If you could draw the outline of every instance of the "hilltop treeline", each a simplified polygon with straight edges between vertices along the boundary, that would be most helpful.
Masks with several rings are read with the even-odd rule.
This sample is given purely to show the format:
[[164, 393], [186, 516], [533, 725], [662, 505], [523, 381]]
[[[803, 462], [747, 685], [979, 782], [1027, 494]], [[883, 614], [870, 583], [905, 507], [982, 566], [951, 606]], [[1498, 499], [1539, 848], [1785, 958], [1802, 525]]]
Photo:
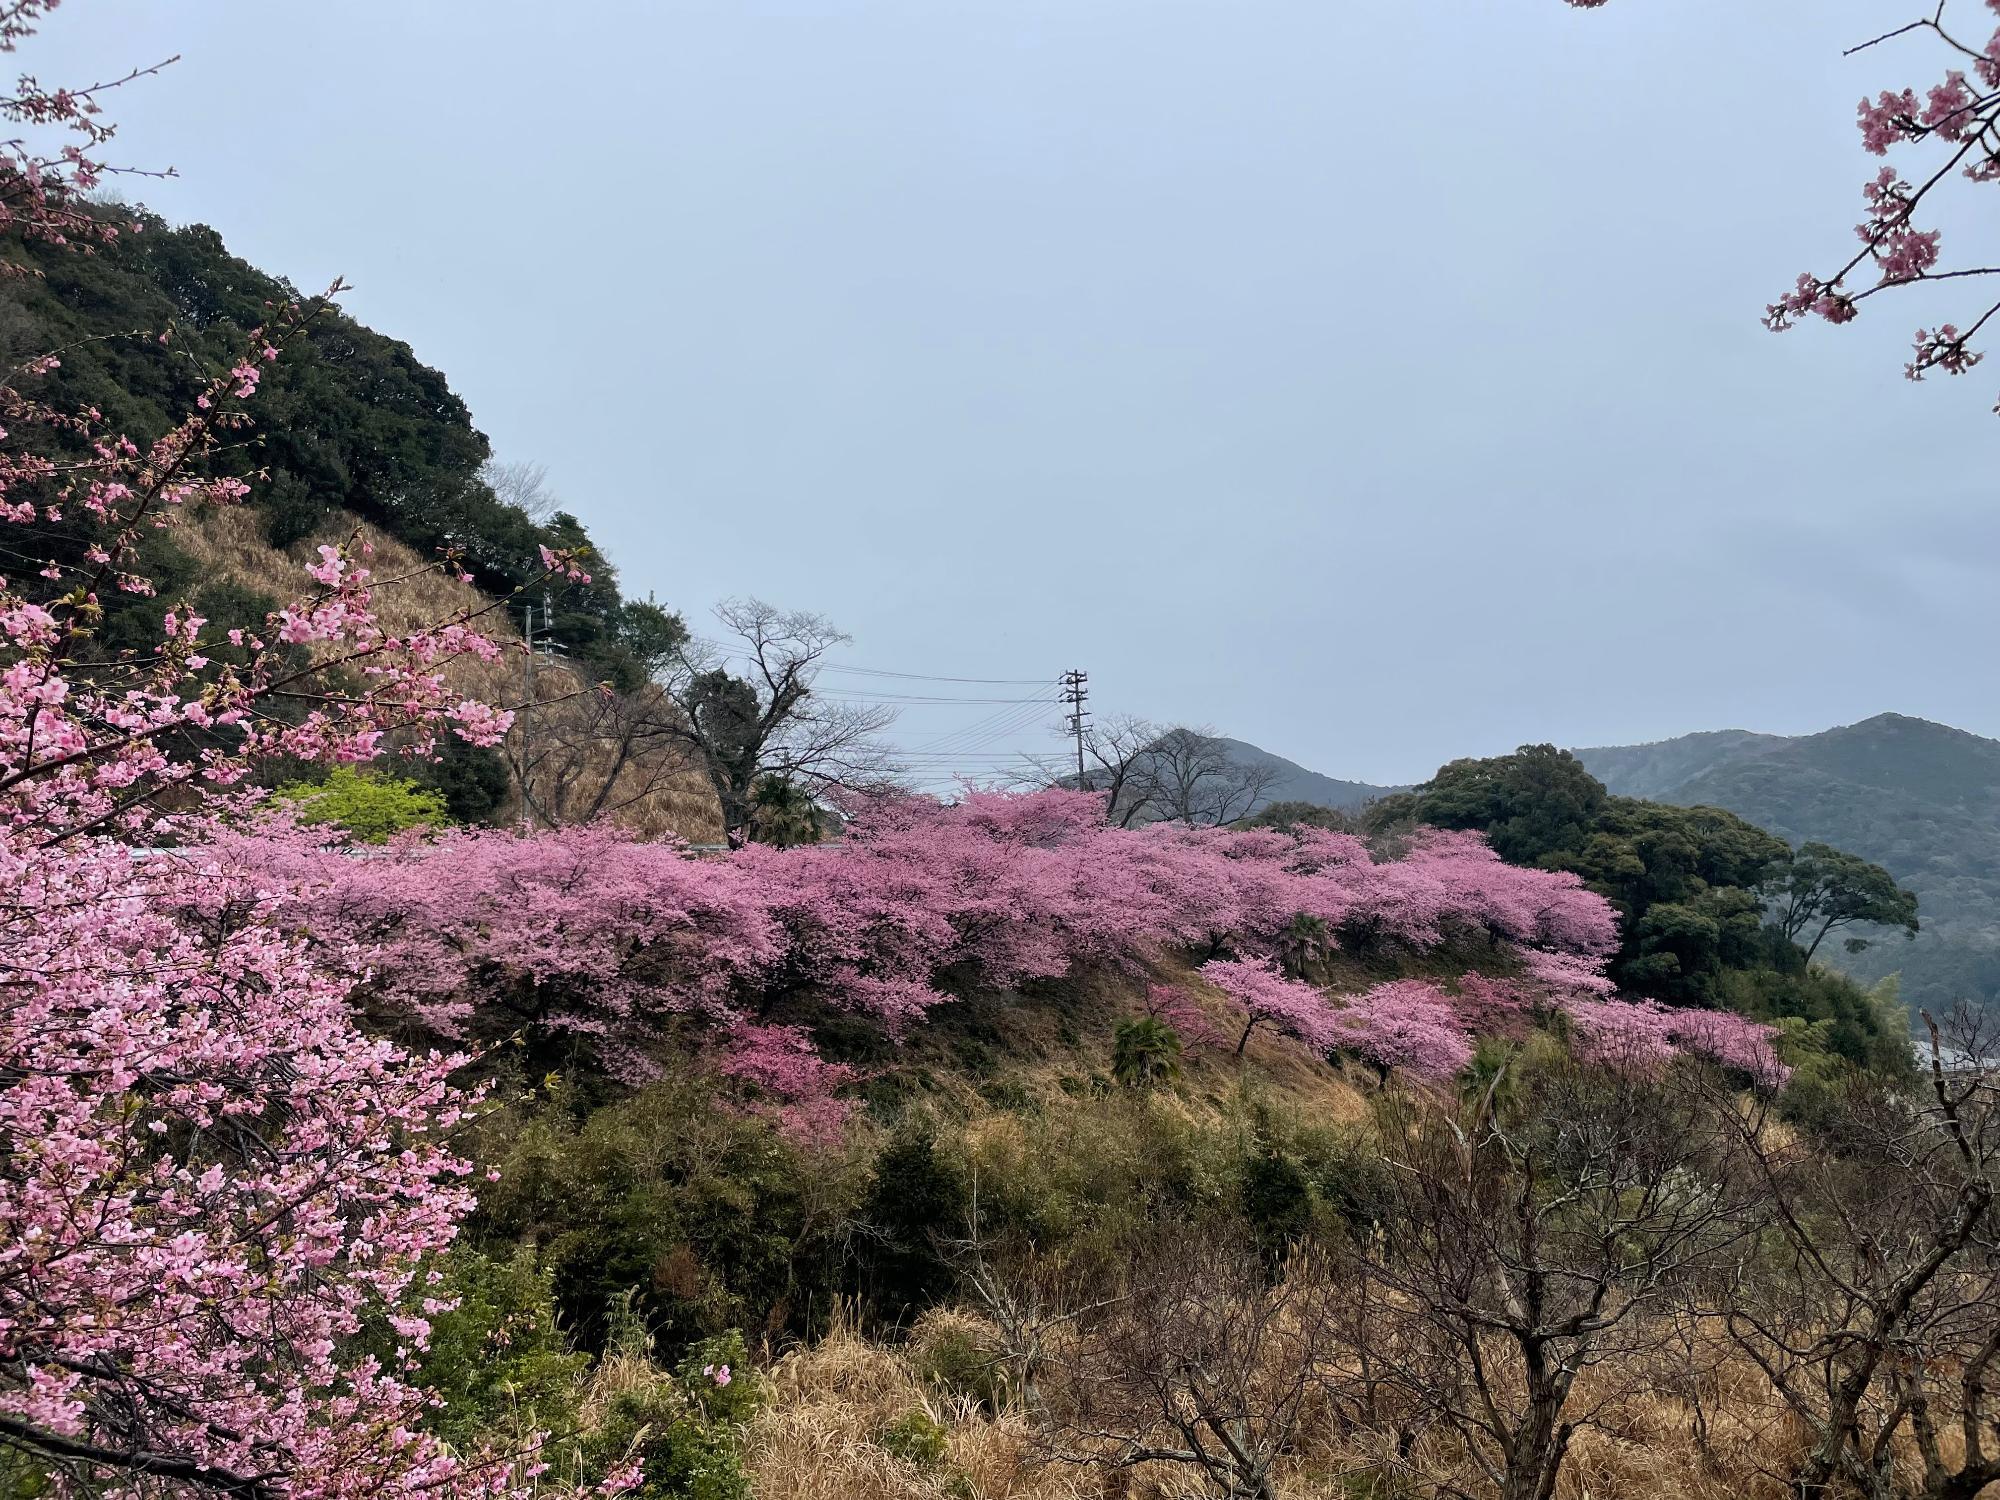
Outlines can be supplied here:
[[[589, 550], [586, 527], [567, 511], [538, 520], [498, 497], [481, 472], [492, 455], [488, 441], [442, 373], [420, 361], [407, 344], [375, 332], [332, 305], [317, 312], [265, 375], [258, 390], [259, 420], [210, 465], [231, 473], [253, 472], [249, 497], [274, 548], [320, 533], [341, 513], [357, 514], [426, 557], [450, 548], [483, 591], [502, 598], [543, 574], [540, 548]], [[30, 273], [0, 280], [0, 359], [13, 366], [55, 350], [58, 364], [38, 377], [36, 395], [58, 409], [100, 412], [101, 426], [142, 444], [162, 436], [199, 400], [205, 381], [240, 358], [251, 330], [271, 325], [277, 308], [302, 299], [302, 290], [229, 253], [219, 232], [202, 224], [174, 227], [146, 210], [106, 204], [90, 211], [129, 228], [85, 254], [16, 235], [0, 251]], [[655, 607], [623, 599], [614, 567], [592, 551], [589, 583], [559, 579], [549, 633], [590, 675], [630, 688], [679, 622]], [[164, 532], [146, 541], [146, 571], [161, 594], [193, 590], [216, 617], [254, 624], [277, 600], [235, 597], [222, 581], [199, 579], [188, 555]], [[12, 543], [16, 551], [70, 558], [82, 545], [82, 528], [45, 518]], [[144, 628], [112, 622], [112, 639], [143, 638]], [[61, 451], [62, 431], [22, 435]]]

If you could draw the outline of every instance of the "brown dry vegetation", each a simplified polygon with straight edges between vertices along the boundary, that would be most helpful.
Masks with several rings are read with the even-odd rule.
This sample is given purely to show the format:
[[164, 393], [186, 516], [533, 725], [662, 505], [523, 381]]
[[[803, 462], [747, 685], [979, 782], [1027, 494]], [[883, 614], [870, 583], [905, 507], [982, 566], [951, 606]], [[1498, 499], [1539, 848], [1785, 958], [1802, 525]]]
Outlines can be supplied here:
[[[318, 532], [287, 549], [276, 549], [266, 540], [262, 517], [251, 507], [207, 511], [177, 533], [186, 551], [209, 573], [283, 601], [297, 594], [316, 546], [359, 538], [374, 550], [368, 564], [379, 579], [398, 581], [380, 592], [377, 602], [382, 621], [392, 631], [408, 631], [467, 610], [485, 610], [478, 623], [490, 636], [515, 648], [493, 663], [466, 655], [447, 664], [447, 682], [467, 697], [519, 709], [528, 701], [516, 622], [477, 589], [436, 568], [414, 550], [349, 513], [339, 513]], [[680, 761], [664, 766], [655, 755], [620, 766], [603, 804], [610, 819], [647, 837], [674, 835], [696, 843], [719, 842], [723, 834], [716, 799], [705, 778]], [[559, 663], [536, 663], [533, 706], [525, 709], [522, 732], [564, 733], [587, 721], [589, 685]], [[559, 811], [593, 793], [612, 767], [612, 749], [582, 742], [567, 766], [576, 790], [557, 800]], [[502, 821], [519, 817], [518, 797]]]
[[[1118, 1445], [1050, 1422], [1080, 1388], [1102, 1383], [1113, 1364], [1072, 1325], [1045, 1325], [1033, 1414], [1012, 1375], [1016, 1358], [979, 1301], [977, 1278], [968, 1278], [961, 1304], [926, 1312], [905, 1337], [868, 1337], [843, 1319], [822, 1342], [784, 1355], [774, 1366], [773, 1400], [751, 1430], [748, 1458], [756, 1495], [871, 1500], [1185, 1500], [1220, 1494], [1183, 1465], [1152, 1463], [1128, 1467], [1079, 1460], [1115, 1455]], [[1162, 1141], [1162, 1116], [1209, 1124], [1239, 1116], [1248, 1095], [1351, 1137], [1367, 1155], [1388, 1154], [1395, 1115], [1376, 1083], [1277, 1042], [1253, 1041], [1243, 1061], [1195, 1048], [1175, 1089], [1154, 1091], [1147, 1112], [1064, 1108], [1080, 1067], [1104, 1055], [1110, 1021], [1138, 1010], [1145, 987], [1127, 980], [1086, 985], [1049, 1003], [1011, 1006], [984, 1034], [1004, 1053], [1011, 1107], [985, 1106], [970, 1079], [943, 1080], [930, 1097], [957, 1118], [954, 1140], [975, 1177], [1012, 1184], [1143, 1177], [1143, 1155]], [[1782, 1500], [1792, 1493], [1810, 1436], [1717, 1318], [1668, 1299], [1581, 1375], [1570, 1403], [1583, 1422], [1569, 1448], [1553, 1500]], [[1448, 1425], [1432, 1422], [1398, 1455], [1396, 1397], [1372, 1416], [1354, 1385], [1354, 1350], [1338, 1309], [1370, 1294], [1346, 1266], [1328, 1269], [1334, 1332], [1328, 1379], [1271, 1475], [1277, 1500], [1404, 1500], [1492, 1496], [1495, 1487]], [[896, 1439], [914, 1412], [941, 1429], [943, 1458], [912, 1462]], [[1913, 1444], [1898, 1438], [1899, 1495], [1919, 1493], [1922, 1477]], [[1508, 1357], [1495, 1345], [1496, 1394], [1507, 1400]], [[1771, 1118], [1759, 1136], [1774, 1147], [1796, 1132]], [[1061, 1292], [1088, 1300], [1109, 1291], [1070, 1282]], [[1177, 968], [1172, 977], [1200, 995], [1199, 979]]]
[[[955, 1310], [930, 1314], [900, 1348], [871, 1342], [844, 1325], [819, 1344], [784, 1355], [773, 1371], [773, 1401], [752, 1427], [747, 1453], [756, 1494], [774, 1500], [1183, 1500], [1208, 1493], [1185, 1474], [1081, 1467], [1052, 1459], [1017, 1404], [997, 1412], [926, 1377], [922, 1367], [938, 1330], [977, 1337], [986, 1325], [974, 1314]], [[1747, 1365], [1725, 1363], [1703, 1379], [1700, 1406], [1678, 1392], [1687, 1369], [1663, 1355], [1644, 1369], [1610, 1370], [1604, 1378], [1640, 1388], [1617, 1399], [1603, 1414], [1601, 1426], [1578, 1434], [1557, 1492], [1558, 1500], [1779, 1500], [1786, 1490], [1779, 1477], [1798, 1453], [1799, 1439]], [[1482, 1490], [1482, 1482], [1443, 1444], [1423, 1444], [1405, 1465], [1387, 1461], [1385, 1445], [1364, 1435], [1341, 1436], [1329, 1413], [1279, 1470], [1277, 1491], [1288, 1500], [1380, 1500]], [[892, 1425], [919, 1411], [944, 1428], [947, 1456], [935, 1466], [914, 1463], [893, 1452]]]

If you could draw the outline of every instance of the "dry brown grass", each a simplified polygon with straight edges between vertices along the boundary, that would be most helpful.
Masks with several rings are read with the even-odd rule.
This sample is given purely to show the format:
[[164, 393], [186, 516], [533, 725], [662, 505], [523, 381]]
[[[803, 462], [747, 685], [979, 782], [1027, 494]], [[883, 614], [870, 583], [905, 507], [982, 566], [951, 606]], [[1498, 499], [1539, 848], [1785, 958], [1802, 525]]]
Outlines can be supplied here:
[[[820, 1344], [784, 1356], [772, 1371], [772, 1402], [753, 1425], [748, 1454], [757, 1495], [821, 1500], [1191, 1500], [1205, 1493], [1190, 1473], [1168, 1465], [1116, 1470], [1050, 1462], [1018, 1409], [998, 1415], [925, 1383], [918, 1369], [931, 1334], [961, 1334], [977, 1345], [988, 1326], [974, 1314], [946, 1307], [926, 1314], [902, 1348], [872, 1344], [842, 1324]], [[1783, 1500], [1782, 1477], [1800, 1454], [1798, 1435], [1752, 1366], [1728, 1355], [1707, 1329], [1692, 1361], [1673, 1331], [1664, 1330], [1641, 1353], [1586, 1375], [1573, 1398], [1579, 1406], [1602, 1406], [1594, 1423], [1575, 1435], [1557, 1500]], [[1405, 1465], [1390, 1459], [1387, 1439], [1339, 1435], [1329, 1415], [1313, 1425], [1275, 1476], [1283, 1500], [1405, 1499], [1443, 1492], [1485, 1493], [1486, 1481], [1442, 1433], [1425, 1439]], [[920, 1468], [884, 1448], [881, 1432], [911, 1412], [922, 1412], [945, 1429], [948, 1458], [939, 1468]], [[1689, 1368], [1700, 1368], [1697, 1409]]]
[[[925, 1384], [905, 1351], [868, 1342], [843, 1326], [821, 1344], [784, 1356], [773, 1372], [773, 1401], [751, 1430], [748, 1456], [756, 1495], [817, 1500], [1186, 1500], [1206, 1492], [1170, 1466], [1123, 1470], [1073, 1467], [1042, 1458], [1021, 1413], [993, 1414]], [[1748, 1366], [1724, 1362], [1705, 1384], [1702, 1423], [1691, 1403], [1657, 1383], [1632, 1367], [1604, 1372], [1626, 1392], [1576, 1436], [1558, 1491], [1559, 1500], [1780, 1500], [1785, 1490], [1777, 1478], [1799, 1453], [1797, 1436]], [[1383, 1444], [1322, 1430], [1309, 1434], [1302, 1451], [1280, 1466], [1277, 1492], [1287, 1500], [1353, 1500], [1356, 1496], [1417, 1497], [1452, 1485], [1476, 1496], [1485, 1483], [1444, 1441], [1422, 1444], [1407, 1468], [1382, 1468]], [[893, 1455], [878, 1441], [885, 1428], [914, 1411], [924, 1412], [947, 1431], [948, 1460], [927, 1471]], [[946, 1310], [932, 1319], [977, 1328], [973, 1315]], [[1588, 1380], [1578, 1391], [1579, 1402], [1592, 1399]], [[924, 1343], [921, 1324], [910, 1347]]]
[[[1016, 1413], [997, 1417], [926, 1387], [900, 1353], [869, 1343], [843, 1327], [817, 1345], [784, 1356], [772, 1372], [774, 1401], [757, 1419], [749, 1435], [748, 1458], [755, 1494], [768, 1500], [1091, 1500], [1109, 1493], [1094, 1473], [1036, 1463], [1025, 1421]], [[941, 1465], [926, 1468], [890, 1452], [880, 1440], [885, 1428], [914, 1412], [922, 1412], [945, 1429], [946, 1457]]]
[[[429, 559], [350, 513], [337, 513], [318, 532], [287, 549], [276, 549], [266, 540], [262, 516], [252, 507], [229, 507], [194, 516], [176, 535], [185, 549], [210, 576], [227, 579], [282, 601], [295, 596], [306, 582], [303, 570], [317, 546], [357, 536], [374, 550], [367, 564], [385, 585], [376, 598], [380, 617], [389, 630], [402, 634], [464, 611], [483, 611], [478, 623], [490, 636], [513, 647], [521, 640], [513, 618], [478, 590], [429, 565]], [[621, 771], [606, 801], [614, 821], [650, 838], [671, 834], [699, 844], [721, 841], [720, 809], [705, 779], [690, 768], [635, 763]], [[525, 676], [519, 651], [510, 651], [493, 663], [465, 655], [445, 665], [446, 681], [465, 696], [514, 708], [525, 703]], [[533, 714], [560, 716], [570, 713], [567, 702], [591, 686], [559, 664], [537, 664]], [[600, 780], [613, 759], [609, 746], [586, 757], [578, 780], [588, 784], [594, 771]], [[504, 813], [503, 822], [520, 816], [515, 806]]]

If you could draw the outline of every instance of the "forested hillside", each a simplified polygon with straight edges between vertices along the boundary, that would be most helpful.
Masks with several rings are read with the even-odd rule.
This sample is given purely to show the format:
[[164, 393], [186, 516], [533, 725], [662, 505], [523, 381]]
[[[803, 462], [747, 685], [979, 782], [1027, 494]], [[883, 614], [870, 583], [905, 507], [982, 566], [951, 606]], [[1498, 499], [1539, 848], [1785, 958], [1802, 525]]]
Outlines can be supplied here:
[[1989, 1005], [2000, 999], [2000, 744], [1950, 727], [1892, 713], [1809, 736], [1783, 737], [1733, 731], [1693, 735], [1652, 745], [1578, 750], [1576, 756], [1614, 792], [1684, 806], [1705, 805], [1727, 809], [1791, 842], [1824, 841], [1879, 863], [1920, 898], [1923, 930], [1913, 942], [1880, 944], [1858, 955], [1830, 949], [1826, 958], [1868, 981], [1899, 972], [1906, 1000], [1936, 1009], [1968, 997]]

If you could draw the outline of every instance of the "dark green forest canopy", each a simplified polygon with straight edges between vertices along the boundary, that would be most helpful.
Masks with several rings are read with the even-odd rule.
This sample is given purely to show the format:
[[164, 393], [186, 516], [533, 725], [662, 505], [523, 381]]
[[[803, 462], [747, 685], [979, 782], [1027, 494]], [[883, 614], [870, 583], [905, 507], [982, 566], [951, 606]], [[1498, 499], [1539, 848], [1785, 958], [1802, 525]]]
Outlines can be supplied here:
[[1785, 841], [1728, 811], [1711, 807], [1678, 807], [1612, 795], [1568, 752], [1536, 744], [1508, 756], [1454, 761], [1441, 768], [1431, 781], [1374, 805], [1369, 823], [1380, 830], [1409, 822], [1483, 831], [1502, 858], [1514, 863], [1574, 872], [1619, 912], [1621, 945], [1609, 971], [1622, 988], [1673, 1004], [1735, 1009], [1761, 1017], [1826, 1021], [1834, 1049], [1858, 1061], [1902, 1039], [1859, 985], [1808, 966], [1809, 950], [1830, 920], [1835, 931], [1916, 930], [1916, 901], [1877, 866], [1818, 844], [1795, 852]]
[[[442, 373], [422, 363], [409, 348], [328, 307], [269, 371], [259, 391], [238, 472], [262, 471], [250, 496], [274, 545], [286, 546], [319, 530], [338, 509], [357, 513], [427, 557], [451, 548], [483, 591], [507, 595], [541, 573], [539, 548], [587, 548], [585, 527], [566, 512], [541, 522], [498, 498], [479, 475], [491, 447]], [[205, 380], [237, 362], [274, 304], [304, 299], [295, 287], [229, 254], [218, 232], [199, 224], [177, 229], [143, 210], [105, 209], [136, 221], [136, 230], [87, 255], [14, 242], [6, 249], [38, 274], [0, 282], [0, 355], [10, 367], [49, 349], [61, 350], [61, 365], [31, 392], [62, 406], [98, 408], [107, 430], [149, 441], [189, 408]], [[613, 569], [592, 551], [589, 582], [553, 589], [551, 635], [588, 673], [630, 689], [641, 679], [643, 656], [679, 623], [651, 605], [623, 601]], [[155, 576], [174, 586], [191, 571], [168, 543], [153, 543]], [[59, 557], [76, 538], [47, 533], [37, 540]], [[270, 602], [245, 599], [245, 613]]]

